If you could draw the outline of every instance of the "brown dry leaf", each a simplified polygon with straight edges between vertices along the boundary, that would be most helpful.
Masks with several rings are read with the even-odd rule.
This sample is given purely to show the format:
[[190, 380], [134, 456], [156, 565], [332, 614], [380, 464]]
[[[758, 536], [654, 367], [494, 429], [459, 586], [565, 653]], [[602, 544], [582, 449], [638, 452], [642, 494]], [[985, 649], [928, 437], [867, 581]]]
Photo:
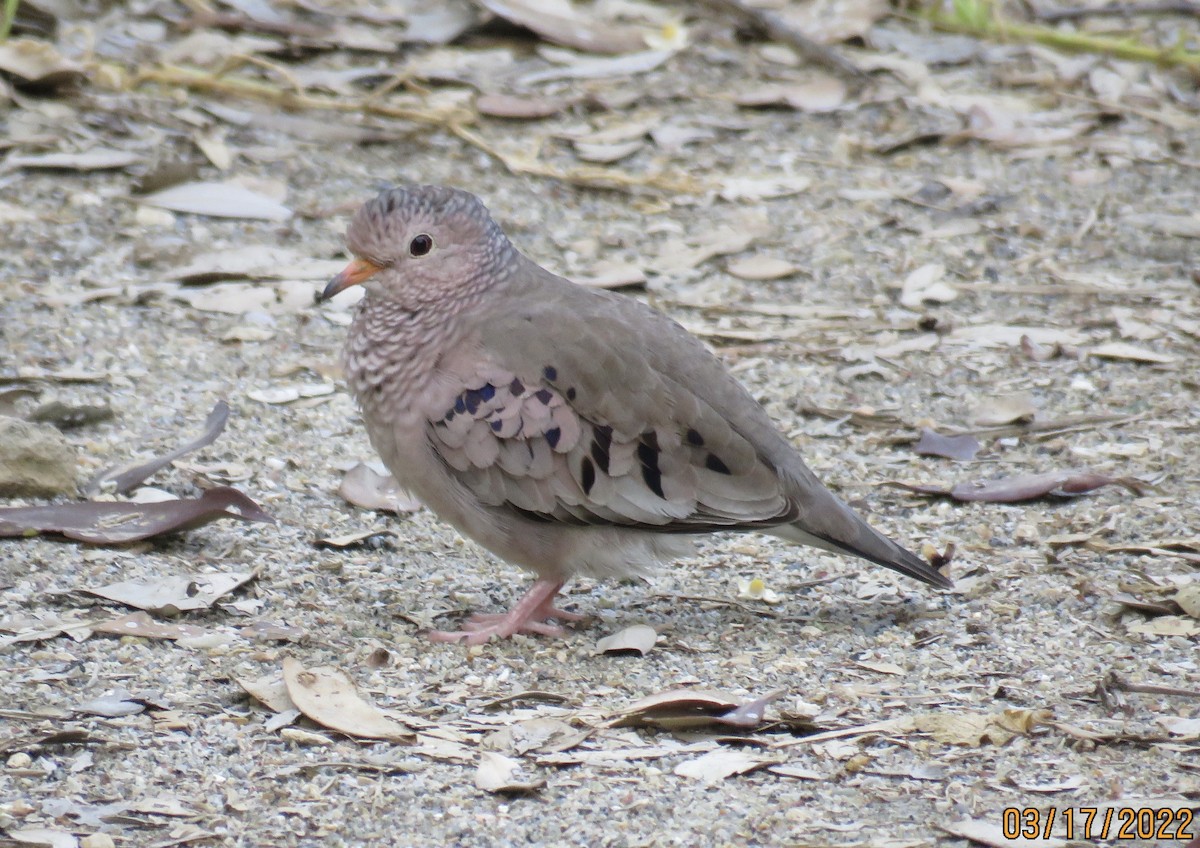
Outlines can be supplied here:
[[531, 753], [553, 754], [573, 749], [591, 736], [594, 731], [590, 728], [580, 729], [560, 719], [547, 717], [518, 722], [496, 731], [485, 738], [483, 745], [487, 749], [508, 751], [521, 756]]
[[636, 654], [644, 656], [652, 650], [657, 640], [657, 632], [646, 624], [633, 625], [596, 641], [595, 654]]
[[1127, 628], [1130, 632], [1154, 636], [1173, 636], [1188, 637], [1200, 635], [1200, 622], [1189, 617], [1169, 615], [1165, 615], [1148, 620], [1130, 623]]
[[596, 17], [592, 8], [582, 10], [566, 0], [475, 0], [487, 10], [509, 22], [528, 29], [550, 42], [588, 52], [618, 54], [641, 50], [647, 45], [644, 35], [636, 28]]
[[1037, 407], [1031, 392], [1019, 392], [1011, 394], [987, 398], [978, 404], [971, 414], [971, 420], [974, 425], [982, 427], [990, 427], [1018, 423], [1029, 423], [1036, 417]]
[[761, 698], [743, 702], [731, 694], [712, 690], [694, 689], [674, 689], [641, 699], [618, 713], [616, 719], [610, 722], [611, 727], [626, 727], [649, 726], [678, 731], [720, 725], [748, 728], [756, 727], [761, 723], [766, 705], [782, 696], [783, 691], [779, 690]]
[[946, 436], [926, 427], [922, 428], [920, 438], [914, 447], [914, 451], [920, 455], [935, 456], [962, 461], [972, 461], [983, 446], [975, 437], [968, 434], [953, 436]]
[[326, 537], [315, 540], [313, 544], [318, 547], [341, 549], [356, 547], [378, 538], [394, 538], [398, 535], [392, 530], [370, 529], [338, 536]]
[[85, 77], [84, 67], [63, 56], [53, 45], [41, 40], [29, 38], [11, 38], [0, 44], [0, 70], [20, 79], [25, 87], [36, 89], [51, 89], [82, 81]]
[[790, 26], [801, 31], [806, 37], [823, 44], [832, 44], [863, 36], [878, 21], [891, 13], [887, 0], [815, 0], [809, 3], [788, 3], [778, 10], [778, 14]]
[[524, 96], [505, 94], [484, 94], [476, 98], [475, 107], [479, 113], [487, 116], [511, 119], [540, 119], [558, 114], [571, 106], [574, 101], [569, 98], [534, 95]]
[[283, 673], [288, 693], [296, 707], [307, 717], [320, 725], [353, 737], [380, 739], [397, 742], [411, 742], [416, 738], [413, 732], [362, 699], [348, 676], [339, 669], [328, 667], [305, 669], [298, 659], [289, 656], [283, 660]]
[[474, 782], [476, 787], [490, 793], [528, 792], [535, 791], [545, 786], [545, 779], [532, 779], [523, 781], [514, 779], [514, 775], [520, 768], [520, 762], [492, 751], [485, 751], [480, 753], [480, 760], [475, 775]]
[[1043, 345], [1077, 346], [1087, 341], [1087, 336], [1080, 331], [1063, 328], [994, 324], [957, 327], [942, 339], [947, 344], [964, 344], [974, 347], [1014, 347], [1022, 344], [1023, 339], [1028, 338], [1031, 343]]
[[942, 743], [978, 747], [986, 743], [1002, 746], [1015, 736], [1027, 734], [1036, 727], [1049, 721], [1051, 714], [1048, 710], [1009, 709], [996, 713], [928, 713], [914, 716], [915, 726], [918, 731], [929, 733], [933, 738]]
[[6, 836], [15, 843], [39, 846], [43, 848], [79, 848], [79, 842], [70, 831], [41, 827], [20, 828], [6, 829]]
[[288, 404], [301, 400], [320, 398], [327, 398], [336, 392], [336, 386], [330, 382], [320, 382], [270, 387], [261, 389], [252, 389], [246, 392], [246, 396], [250, 399], [262, 403], [274, 405]]
[[176, 212], [195, 214], [213, 217], [275, 221], [286, 220], [292, 216], [291, 210], [266, 195], [251, 190], [236, 182], [192, 182], [178, 185], [138, 198], [139, 203]]
[[1058, 838], [1043, 839], [1015, 838], [1005, 835], [1002, 825], [993, 819], [960, 819], [940, 826], [946, 832], [970, 841], [997, 848], [1065, 848], [1069, 844], [1066, 840]]
[[269, 709], [277, 713], [281, 713], [296, 709], [295, 705], [292, 701], [282, 676], [272, 673], [252, 680], [236, 677], [234, 679], [242, 689]]
[[0, 509], [0, 537], [29, 537], [44, 533], [59, 534], [67, 538], [92, 544], [120, 544], [185, 531], [225, 517], [247, 522], [275, 523], [274, 519], [243, 493], [229, 487], [217, 487], [205, 491], [198, 499], [183, 499], [142, 504], [93, 501]]
[[1124, 360], [1154, 364], [1170, 364], [1176, 362], [1177, 358], [1172, 355], [1149, 350], [1124, 342], [1110, 342], [1087, 350], [1088, 355], [1102, 358]]
[[174, 616], [185, 610], [208, 609], [219, 599], [256, 578], [257, 572], [190, 575], [186, 576], [164, 577], [155, 582], [124, 581], [97, 588], [83, 588], [83, 592], [147, 611]]
[[646, 276], [641, 266], [636, 264], [612, 261], [602, 261], [590, 268], [587, 276], [571, 275], [572, 281], [579, 285], [594, 288], [612, 289], [633, 286], [643, 285], [646, 281]]
[[1187, 614], [1193, 618], [1200, 620], [1200, 583], [1193, 583], [1181, 587], [1177, 592], [1174, 598], [1175, 603]]
[[1123, 223], [1165, 235], [1189, 238], [1200, 238], [1200, 214], [1195, 213], [1188, 215], [1176, 215], [1157, 213], [1143, 213], [1123, 217]]
[[812, 181], [810, 177], [803, 175], [758, 178], [754, 177], [728, 177], [722, 180], [719, 193], [722, 198], [729, 201], [748, 200], [753, 201], [791, 196], [806, 191], [811, 185]]
[[739, 106], [749, 107], [786, 106], [801, 112], [822, 113], [836, 111], [844, 106], [848, 92], [844, 82], [834, 76], [821, 76], [804, 82], [784, 85], [756, 85], [750, 90], [736, 95], [734, 99]]
[[349, 503], [362, 508], [402, 514], [415, 511], [423, 506], [419, 500], [400, 485], [392, 475], [379, 473], [366, 464], [360, 462], [346, 473], [338, 489], [338, 494]]
[[139, 612], [106, 621], [92, 623], [90, 627], [93, 632], [122, 636], [131, 635], [145, 638], [174, 640], [199, 638], [209, 635], [207, 631], [198, 626], [176, 623], [165, 623], [154, 621], [146, 612]]
[[663, 244], [655, 257], [647, 263], [647, 268], [655, 273], [667, 276], [680, 275], [715, 257], [741, 252], [750, 246], [754, 240], [770, 232], [770, 226], [764, 217], [755, 215], [733, 224], [719, 226], [705, 233], [683, 238], [671, 239]]
[[1141, 495], [1149, 488], [1147, 484], [1135, 478], [1125, 477], [1116, 478], [1094, 472], [1079, 471], [1075, 472], [1052, 472], [957, 484], [949, 489], [940, 486], [908, 484], [894, 481], [886, 484], [921, 494], [950, 497], [961, 502], [1013, 503], [1048, 497], [1067, 498], [1082, 495], [1101, 487], [1114, 484], [1122, 486], [1136, 495]]
[[598, 79], [635, 76], [657, 69], [676, 53], [676, 49], [658, 49], [602, 58], [581, 56], [567, 50], [547, 48], [539, 51], [542, 56], [556, 62], [559, 66], [527, 74], [516, 80], [519, 86], [531, 86], [546, 82], [567, 79]]
[[901, 287], [900, 304], [911, 309], [919, 309], [925, 302], [948, 303], [958, 298], [958, 291], [943, 279], [946, 272], [945, 266], [939, 263], [929, 263], [914, 270], [906, 278]]
[[224, 430], [231, 409], [224, 400], [217, 402], [206, 418], [202, 434], [177, 449], [166, 454], [136, 465], [107, 469], [96, 476], [86, 486], [85, 493], [90, 495], [102, 491], [109, 491], [119, 494], [126, 494], [139, 486], [156, 472], [185, 455], [213, 443]]
[[178, 281], [192, 286], [239, 279], [254, 280], [281, 279], [310, 280], [325, 280], [344, 268], [344, 260], [318, 260], [299, 252], [273, 245], [257, 244], [206, 253], [194, 257], [184, 265], [166, 271], [158, 275], [161, 279]]
[[141, 156], [133, 152], [101, 147], [97, 147], [80, 153], [53, 153], [29, 155], [11, 155], [4, 162], [5, 166], [15, 168], [66, 170], [85, 171], [105, 170], [121, 168], [140, 162]]
[[743, 259], [730, 262], [727, 266], [728, 273], [740, 279], [752, 281], [768, 281], [781, 279], [797, 273], [798, 267], [786, 259], [756, 255]]
[[673, 773], [679, 776], [700, 780], [711, 786], [731, 776], [743, 774], [768, 766], [779, 765], [779, 759], [752, 754], [748, 750], [741, 748], [720, 747], [697, 758], [685, 761], [676, 766]]

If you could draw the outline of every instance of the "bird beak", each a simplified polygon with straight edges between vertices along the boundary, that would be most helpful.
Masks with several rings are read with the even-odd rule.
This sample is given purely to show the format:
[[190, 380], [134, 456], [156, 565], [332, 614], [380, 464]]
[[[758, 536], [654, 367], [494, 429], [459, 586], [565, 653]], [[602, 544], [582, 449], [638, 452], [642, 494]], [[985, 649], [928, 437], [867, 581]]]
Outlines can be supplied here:
[[380, 266], [368, 260], [360, 258], [355, 258], [338, 274], [332, 278], [318, 297], [318, 301], [326, 301], [349, 287], [363, 283], [382, 269]]

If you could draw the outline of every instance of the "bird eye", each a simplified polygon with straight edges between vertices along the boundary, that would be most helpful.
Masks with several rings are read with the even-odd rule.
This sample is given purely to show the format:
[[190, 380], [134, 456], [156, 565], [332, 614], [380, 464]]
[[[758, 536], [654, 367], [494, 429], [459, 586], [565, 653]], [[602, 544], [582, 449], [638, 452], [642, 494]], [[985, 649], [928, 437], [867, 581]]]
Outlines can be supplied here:
[[415, 257], [423, 256], [429, 253], [433, 246], [433, 239], [427, 234], [419, 234], [412, 239], [409, 249], [411, 255]]

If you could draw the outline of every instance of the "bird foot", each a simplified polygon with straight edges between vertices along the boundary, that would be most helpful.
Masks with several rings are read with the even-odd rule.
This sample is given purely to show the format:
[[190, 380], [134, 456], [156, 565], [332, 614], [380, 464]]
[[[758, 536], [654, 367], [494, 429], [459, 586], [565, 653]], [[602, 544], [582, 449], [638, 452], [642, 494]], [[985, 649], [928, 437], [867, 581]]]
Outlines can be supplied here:
[[539, 579], [529, 591], [507, 614], [475, 614], [466, 620], [459, 631], [430, 631], [427, 635], [430, 640], [441, 642], [462, 642], [469, 645], [484, 644], [493, 637], [508, 638], [517, 634], [530, 634], [557, 637], [565, 635], [566, 629], [548, 622], [551, 618], [560, 621], [582, 621], [586, 616], [561, 610], [552, 604], [553, 598], [562, 587], [563, 582]]

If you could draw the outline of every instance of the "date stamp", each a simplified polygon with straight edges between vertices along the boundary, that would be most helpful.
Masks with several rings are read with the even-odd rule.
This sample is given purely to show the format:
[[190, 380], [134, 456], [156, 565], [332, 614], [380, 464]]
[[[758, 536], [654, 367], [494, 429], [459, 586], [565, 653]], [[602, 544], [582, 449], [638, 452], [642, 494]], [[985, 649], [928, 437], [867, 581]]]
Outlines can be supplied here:
[[1191, 841], [1200, 836], [1200, 828], [1196, 827], [1195, 810], [1190, 808], [1112, 807], [1079, 807], [1049, 808], [1010, 807], [1003, 809], [1001, 827], [1004, 839], [1049, 839], [1053, 836], [1063, 835], [1068, 840], [1112, 840], [1116, 841], [1169, 840]]

